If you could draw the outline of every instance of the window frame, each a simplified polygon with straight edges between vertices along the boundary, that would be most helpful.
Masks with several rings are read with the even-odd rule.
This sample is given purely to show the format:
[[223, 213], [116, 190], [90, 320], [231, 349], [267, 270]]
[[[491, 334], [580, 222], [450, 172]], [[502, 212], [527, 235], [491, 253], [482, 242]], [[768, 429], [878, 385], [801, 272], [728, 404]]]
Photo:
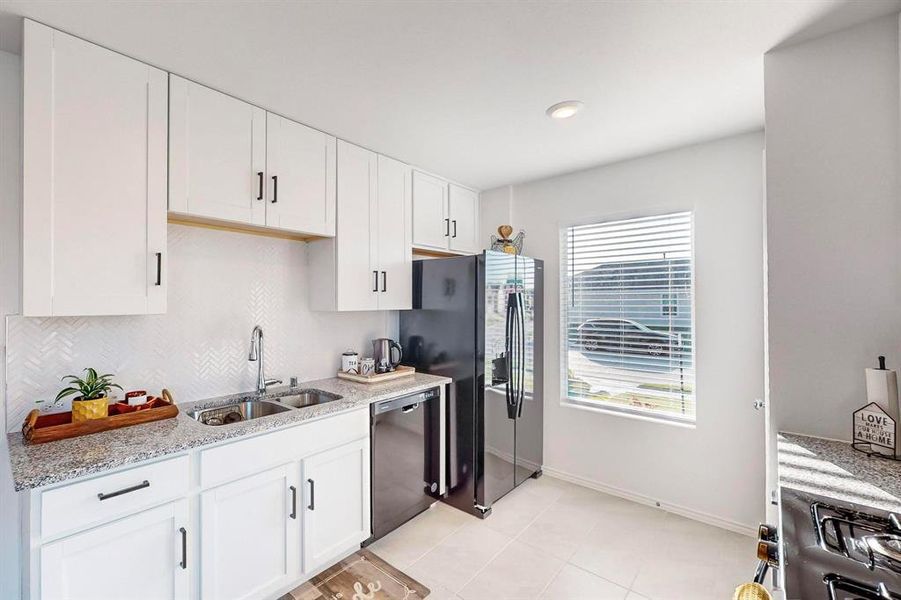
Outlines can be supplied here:
[[[698, 390], [696, 293], [697, 268], [696, 255], [696, 221], [694, 208], [669, 207], [664, 209], [616, 213], [558, 222], [559, 250], [558, 267], [559, 329], [558, 337], [560, 405], [564, 407], [649, 422], [691, 429], [695, 429], [701, 409]], [[691, 357], [694, 373], [693, 389], [694, 415], [684, 416], [601, 401], [592, 401], [568, 397], [568, 332], [569, 328], [567, 298], [569, 248], [567, 244], [569, 229], [573, 227], [602, 224], [635, 219], [663, 217], [680, 213], [688, 213], [690, 225], [690, 311]]]

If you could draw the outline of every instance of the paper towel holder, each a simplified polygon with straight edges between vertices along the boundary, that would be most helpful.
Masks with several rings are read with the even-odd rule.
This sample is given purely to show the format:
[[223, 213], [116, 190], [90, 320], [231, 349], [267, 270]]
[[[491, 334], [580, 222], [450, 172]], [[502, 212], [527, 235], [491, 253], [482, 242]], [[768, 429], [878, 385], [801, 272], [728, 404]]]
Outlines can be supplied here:
[[[880, 355], [878, 359], [878, 367], [874, 369], [867, 369], [867, 389], [869, 403], [852, 412], [852, 448], [872, 457], [901, 461], [901, 448], [899, 448], [899, 412], [901, 408], [899, 404], [897, 379], [894, 371], [886, 372], [885, 357]], [[888, 383], [885, 398], [876, 397], [875, 402], [870, 389], [870, 374], [880, 373], [884, 373], [885, 382]]]

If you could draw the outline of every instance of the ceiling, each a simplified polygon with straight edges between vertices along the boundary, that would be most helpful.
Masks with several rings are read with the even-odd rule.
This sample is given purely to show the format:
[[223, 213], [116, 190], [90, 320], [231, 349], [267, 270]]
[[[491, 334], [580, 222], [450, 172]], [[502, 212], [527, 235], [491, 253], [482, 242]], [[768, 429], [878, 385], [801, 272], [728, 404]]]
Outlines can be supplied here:
[[[38, 1], [0, 0], [0, 48], [18, 53], [21, 43], [21, 16], [27, 16], [221, 90], [366, 147], [482, 189], [529, 180], [763, 127], [763, 54], [770, 48], [900, 10], [899, 1], [769, 1], [765, 0], [638, 2], [501, 2], [369, 1], [313, 2]], [[543, 113], [548, 106], [564, 99], [583, 100], [586, 108], [569, 121], [551, 121]]]

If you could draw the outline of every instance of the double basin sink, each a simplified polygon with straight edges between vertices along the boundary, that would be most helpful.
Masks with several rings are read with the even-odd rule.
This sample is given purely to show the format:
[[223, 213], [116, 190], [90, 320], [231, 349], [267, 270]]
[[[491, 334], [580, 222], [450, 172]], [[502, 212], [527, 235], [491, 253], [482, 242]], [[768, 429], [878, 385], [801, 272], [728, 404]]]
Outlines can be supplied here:
[[342, 398], [340, 396], [319, 390], [309, 389], [305, 390], [289, 390], [280, 395], [263, 399], [245, 400], [211, 408], [199, 409], [187, 412], [189, 416], [197, 421], [206, 425], [215, 426], [251, 420], [292, 410], [331, 402]]

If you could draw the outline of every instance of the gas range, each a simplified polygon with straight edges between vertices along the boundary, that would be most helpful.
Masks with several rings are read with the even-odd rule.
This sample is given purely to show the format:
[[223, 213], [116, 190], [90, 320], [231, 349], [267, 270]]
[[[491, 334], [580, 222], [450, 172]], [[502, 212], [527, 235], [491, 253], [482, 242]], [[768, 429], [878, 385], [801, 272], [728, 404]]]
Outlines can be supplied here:
[[784, 569], [786, 598], [792, 600], [901, 600], [901, 522], [898, 515], [867, 507], [783, 488], [781, 498], [782, 516], [781, 565]]

